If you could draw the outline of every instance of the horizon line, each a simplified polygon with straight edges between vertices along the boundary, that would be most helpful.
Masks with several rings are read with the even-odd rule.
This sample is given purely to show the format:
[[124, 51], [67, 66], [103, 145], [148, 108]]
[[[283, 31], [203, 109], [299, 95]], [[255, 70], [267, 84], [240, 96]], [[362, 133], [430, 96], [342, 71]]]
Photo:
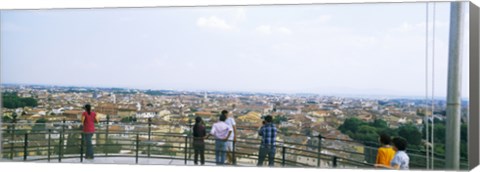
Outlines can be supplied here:
[[[289, 95], [308, 94], [320, 96], [334, 96], [354, 98], [377, 98], [400, 99], [400, 98], [407, 99], [420, 99], [426, 100], [424, 95], [421, 96], [417, 95], [397, 95], [375, 94], [358, 94], [360, 93], [352, 94], [336, 93], [326, 94], [306, 92], [293, 92], [289, 93], [286, 91], [238, 91], [240, 90], [232, 91], [225, 91], [227, 90], [222, 91], [218, 90], [200, 89], [197, 90], [191, 89], [182, 90], [178, 89], [163, 89], [141, 88], [136, 88], [116, 86], [92, 86], [68, 85], [46, 84], [19, 83], [1, 83], [2, 86], [7, 85], [41, 86], [58, 87], [71, 87], [86, 88], [109, 89], [129, 89], [146, 91], [150, 90], [155, 91], [163, 91], [186, 92], [214, 92], [237, 93], [249, 93], [272, 94], [282, 94]], [[446, 96], [434, 96], [434, 100], [442, 99], [446, 99]], [[469, 100], [469, 97], [461, 97], [462, 101], [465, 100]], [[431, 100], [432, 96], [428, 96], [428, 100]]]

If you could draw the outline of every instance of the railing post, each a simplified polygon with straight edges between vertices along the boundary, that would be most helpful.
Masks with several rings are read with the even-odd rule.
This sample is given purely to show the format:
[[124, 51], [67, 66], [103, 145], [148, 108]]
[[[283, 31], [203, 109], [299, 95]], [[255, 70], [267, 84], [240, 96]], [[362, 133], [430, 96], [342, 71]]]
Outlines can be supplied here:
[[139, 145], [139, 135], [137, 132], [136, 137], [136, 157], [135, 155], [136, 160], [135, 161], [137, 165], [138, 163], [138, 159]]
[[66, 120], [64, 117], [62, 121], [63, 123], [62, 127], [61, 140], [61, 145], [59, 157], [59, 162], [61, 162], [61, 158], [63, 155], [63, 150], [64, 144], [65, 134]]
[[108, 156], [107, 146], [108, 140], [109, 129], [110, 115], [107, 115], [106, 118], [107, 122], [106, 120], [106, 129], [105, 138], [105, 142], [103, 148], [104, 146], [105, 156]]
[[285, 166], [285, 159], [286, 161], [285, 157], [286, 158], [285, 156], [286, 152], [286, 148], [283, 144], [282, 147], [282, 166]]
[[321, 165], [320, 161], [321, 157], [320, 159], [321, 154], [322, 140], [323, 137], [319, 134], [318, 136], [318, 140], [317, 155], [317, 167], [321, 168], [320, 167]]
[[[193, 134], [193, 128], [192, 119], [189, 119], [187, 126], [188, 126], [189, 130], [188, 136], [192, 143], [194, 141]], [[188, 153], [188, 157], [189, 161], [191, 159], [193, 147], [191, 147], [192, 148], [189, 148]]]
[[184, 162], [186, 166], [187, 163], [187, 156], [188, 142], [188, 136], [185, 135], [185, 139], [184, 152], [185, 156], [184, 154]]
[[66, 119], [65, 118], [61, 121], [63, 121], [62, 130], [62, 136], [64, 136], [65, 131]]
[[332, 159], [333, 163], [331, 164], [333, 164], [333, 168], [336, 168], [337, 166], [337, 157], [335, 156], [333, 156], [333, 161]]
[[236, 155], [235, 157], [236, 150], [235, 152], [236, 148], [236, 141], [231, 141], [233, 142], [232, 145], [233, 143], [232, 148], [233, 146], [232, 155], [232, 161], [233, 165], [236, 165]]
[[81, 140], [80, 149], [80, 162], [83, 162], [83, 152], [84, 148], [83, 150], [84, 146], [84, 142], [85, 142], [84, 138], [84, 134], [82, 131], [81, 135], [81, 139], [79, 140]]
[[[151, 141], [151, 131], [152, 119], [150, 118], [148, 118], [148, 141]], [[149, 143], [147, 149], [148, 158], [150, 158], [151, 154], [151, 146]]]
[[25, 133], [24, 138], [24, 154], [23, 161], [26, 161], [27, 160], [28, 150], [27, 151], [28, 147], [28, 133]]
[[62, 153], [63, 143], [63, 133], [62, 131], [59, 135], [59, 141], [58, 145], [59, 143], [58, 148], [59, 149], [58, 152], [59, 150], [58, 157], [58, 162], [61, 162]]
[[13, 159], [14, 153], [14, 147], [15, 131], [16, 131], [15, 128], [16, 125], [14, 124], [16, 124], [15, 121], [12, 124], [11, 136], [10, 145], [10, 159]]
[[47, 150], [48, 148], [47, 152], [47, 156], [48, 162], [50, 162], [51, 152], [51, 129], [49, 129], [48, 132], [48, 146]]

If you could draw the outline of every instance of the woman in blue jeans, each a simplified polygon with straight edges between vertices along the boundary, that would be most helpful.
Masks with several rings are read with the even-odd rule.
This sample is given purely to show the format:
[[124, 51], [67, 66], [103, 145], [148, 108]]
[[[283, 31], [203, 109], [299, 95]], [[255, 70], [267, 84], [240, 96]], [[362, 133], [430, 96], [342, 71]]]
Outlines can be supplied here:
[[87, 104], [86, 106], [85, 104], [85, 112], [82, 113], [82, 118], [83, 131], [86, 144], [86, 153], [85, 158], [88, 159], [93, 159], [94, 157], [93, 147], [92, 140], [93, 135], [95, 131], [95, 123], [98, 123], [98, 119], [95, 112], [91, 111], [91, 105]]

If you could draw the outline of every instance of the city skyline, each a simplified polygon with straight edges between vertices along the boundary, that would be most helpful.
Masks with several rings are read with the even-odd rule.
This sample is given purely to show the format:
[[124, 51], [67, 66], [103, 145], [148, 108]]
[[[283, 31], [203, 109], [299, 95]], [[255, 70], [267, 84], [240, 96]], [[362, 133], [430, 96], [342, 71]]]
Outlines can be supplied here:
[[[280, 6], [204, 7], [121, 9], [45, 10], [23, 10], [1, 11], [2, 83], [120, 87], [146, 89], [203, 90], [299, 93], [387, 95], [425, 97], [425, 4], [421, 3], [386, 4], [359, 4]], [[449, 3], [437, 3], [436, 34], [435, 97], [446, 97]], [[468, 97], [468, 58], [464, 58], [463, 67], [462, 97]], [[369, 12], [381, 9], [382, 17]], [[295, 15], [283, 13], [289, 10]]]

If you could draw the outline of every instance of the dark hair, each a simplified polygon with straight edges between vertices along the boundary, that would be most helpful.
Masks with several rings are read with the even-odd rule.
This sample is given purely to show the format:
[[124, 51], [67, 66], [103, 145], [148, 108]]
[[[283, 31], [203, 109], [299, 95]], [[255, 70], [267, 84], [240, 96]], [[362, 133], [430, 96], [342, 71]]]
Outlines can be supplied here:
[[196, 137], [202, 137], [205, 135], [202, 135], [202, 131], [199, 131], [198, 128], [203, 125], [203, 121], [201, 117], [200, 116], [196, 116], [195, 121], [195, 123], [193, 127], [193, 136]]
[[87, 110], [88, 115], [92, 114], [91, 113], [91, 105], [90, 104], [86, 104], [85, 107], [86, 112]]
[[267, 115], [265, 118], [265, 121], [269, 123], [273, 121], [273, 119], [271, 115]]
[[225, 121], [227, 117], [226, 116], [226, 115], [222, 113], [219, 118], [220, 121]]
[[221, 113], [223, 115], [227, 115], [228, 113], [228, 111], [226, 110], [222, 110]]
[[391, 143], [391, 139], [390, 136], [384, 133], [383, 132], [380, 136], [380, 142], [385, 145], [389, 145]]
[[202, 118], [199, 116], [198, 115], [195, 119], [195, 124], [198, 124], [202, 122]]
[[193, 127], [195, 137], [196, 135], [196, 133], [195, 132], [197, 128], [201, 125], [202, 125], [203, 120], [202, 119], [200, 116], [197, 116], [195, 119], [195, 123]]
[[406, 150], [407, 145], [407, 141], [404, 139], [400, 137], [395, 137], [392, 141], [394, 146], [398, 149], [397, 150], [403, 151]]

